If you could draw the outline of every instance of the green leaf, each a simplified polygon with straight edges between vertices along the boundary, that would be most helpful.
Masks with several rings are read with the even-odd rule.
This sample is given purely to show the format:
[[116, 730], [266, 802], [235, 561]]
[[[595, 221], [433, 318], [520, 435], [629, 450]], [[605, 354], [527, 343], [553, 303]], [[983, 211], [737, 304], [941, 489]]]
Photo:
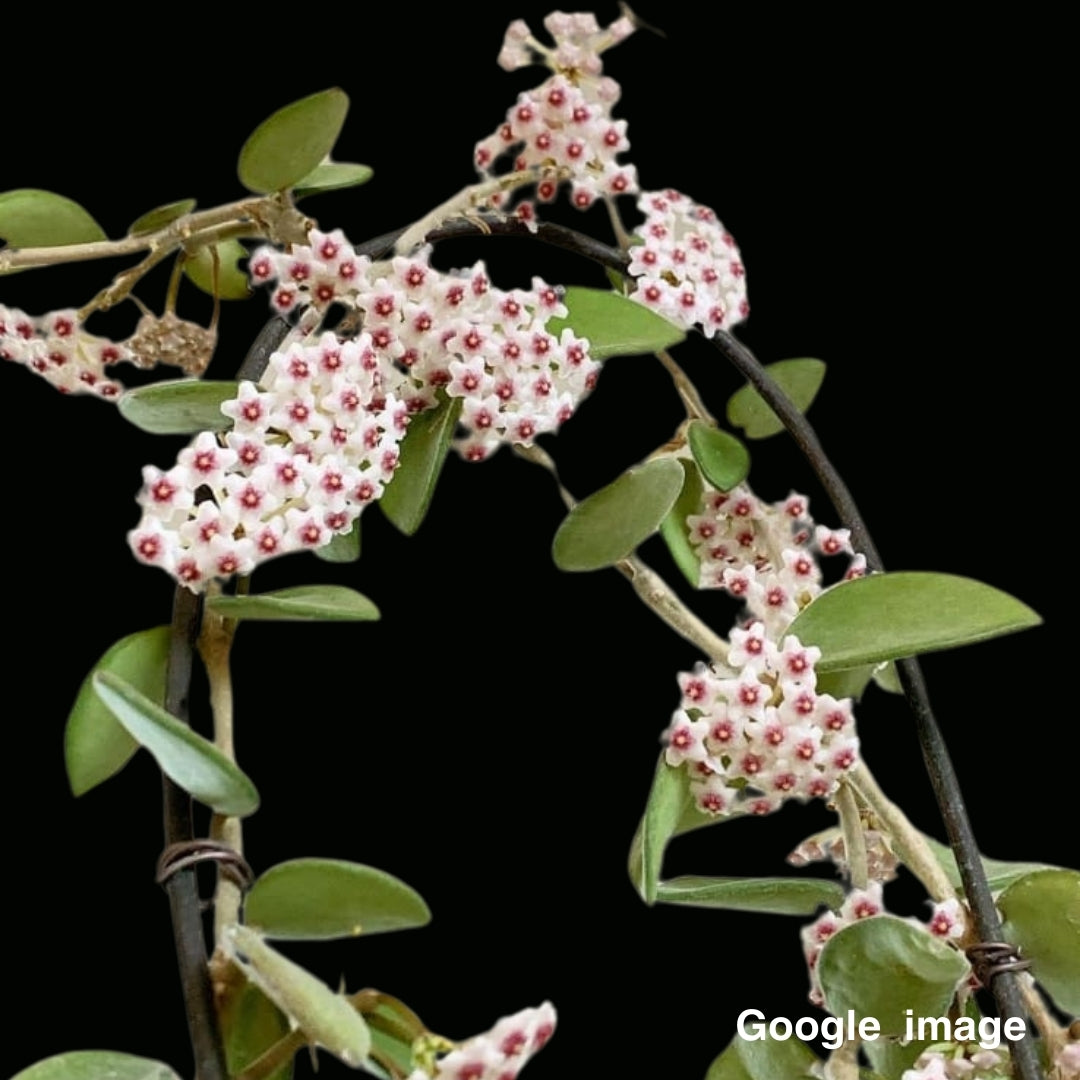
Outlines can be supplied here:
[[818, 694], [828, 694], [837, 699], [850, 698], [860, 700], [866, 688], [873, 679], [875, 665], [865, 665], [823, 673], [817, 678], [816, 690]]
[[197, 204], [195, 199], [183, 199], [160, 206], [141, 215], [128, 229], [128, 235], [137, 236], [149, 234], [164, 228], [179, 218], [191, 212]]
[[666, 457], [656, 459], [626, 472], [606, 487], [594, 493], [571, 510], [560, 526], [553, 541], [553, 559], [559, 568], [566, 571], [586, 571], [610, 566], [633, 553], [636, 547], [656, 531], [674, 504], [683, 485], [684, 471], [677, 460]]
[[235, 961], [262, 992], [300, 1028], [311, 1042], [323, 1047], [349, 1065], [357, 1069], [366, 1061], [371, 1047], [370, 1031], [363, 1018], [345, 997], [334, 993], [324, 983], [265, 943], [259, 934], [245, 926], [231, 926], [225, 930], [225, 942]]
[[151, 753], [164, 773], [194, 798], [221, 814], [233, 816], [247, 816], [257, 809], [259, 801], [258, 793], [249, 778], [217, 748], [120, 677], [109, 671], [96, 671], [91, 678], [94, 691], [134, 739]]
[[1032, 962], [1032, 974], [1061, 1010], [1074, 1015], [1080, 1014], [1080, 872], [1063, 869], [1047, 869], [1031, 873], [1012, 883], [998, 899], [998, 905], [1004, 917], [1003, 932], [1006, 939], [1019, 947], [1023, 956]]
[[[1021, 878], [1038, 871], [1059, 868], [1048, 864], [1005, 861], [979, 856], [991, 892], [995, 894], [1007, 888]], [[924, 835], [924, 839], [948, 877], [951, 883], [959, 889], [963, 886], [955, 858], [949, 846], [929, 836]]]
[[75, 796], [81, 796], [122, 769], [138, 749], [138, 744], [119, 723], [94, 692], [92, 678], [96, 671], [109, 671], [125, 680], [159, 706], [164, 703], [170, 630], [167, 625], [131, 634], [115, 643], [98, 661], [81, 686], [65, 727], [65, 761], [69, 783]]
[[373, 171], [371, 167], [361, 164], [326, 161], [316, 166], [307, 176], [295, 184], [294, 197], [300, 199], [319, 192], [360, 186], [372, 179]]
[[684, 331], [641, 304], [614, 292], [580, 287], [566, 289], [563, 300], [569, 312], [565, 319], [549, 319], [546, 330], [557, 338], [567, 326], [579, 337], [588, 339], [590, 357], [598, 361], [619, 355], [651, 354], [678, 344], [685, 339]]
[[0, 193], [0, 236], [11, 248], [48, 247], [107, 240], [105, 232], [86, 210], [72, 200], [51, 192], [37, 189], [18, 189]]
[[435, 409], [418, 414], [411, 419], [401, 446], [399, 463], [379, 502], [382, 512], [403, 534], [412, 535], [418, 530], [427, 512], [453, 436], [464, 399], [444, 397]]
[[280, 939], [327, 939], [366, 935], [421, 926], [430, 921], [430, 911], [421, 896], [398, 879], [380, 870], [360, 864], [330, 859], [302, 858], [279, 864], [262, 874], [249, 891], [245, 903], [245, 921], [265, 937]]
[[19, 1072], [10, 1080], [180, 1080], [180, 1076], [168, 1066], [160, 1062], [115, 1051], [76, 1051], [57, 1055], [38, 1062]]
[[690, 906], [719, 908], [777, 914], [812, 915], [823, 905], [836, 909], [844, 902], [844, 891], [838, 883], [823, 880], [791, 878], [720, 878], [681, 876], [658, 884], [657, 899], [662, 902]]
[[972, 579], [945, 574], [924, 572], [881, 573], [841, 583], [825, 591], [802, 611], [785, 632], [797, 636], [804, 645], [816, 645], [823, 655], [817, 666], [818, 673], [850, 668], [978, 642], [1038, 625], [1043, 620], [1026, 605], [1006, 593]]
[[[183, 266], [185, 275], [202, 291], [225, 300], [244, 300], [253, 294], [247, 273], [238, 266], [239, 262], [248, 257], [249, 252], [238, 240], [230, 239], [214, 245], [204, 245], [185, 260]], [[216, 289], [215, 284], [214, 255], [215, 250], [218, 258]]]
[[885, 692], [899, 695], [903, 693], [903, 688], [900, 682], [898, 671], [894, 662], [890, 662], [875, 668], [873, 675], [873, 680], [876, 685]]
[[882, 915], [860, 920], [843, 928], [826, 941], [816, 966], [828, 1013], [844, 1017], [851, 1008], [858, 1019], [871, 1016], [879, 1021], [881, 1037], [905, 1034], [905, 1010], [911, 1009], [916, 1017], [944, 1016], [952, 1001], [959, 981], [967, 976], [970, 967], [959, 952], [897, 916]]
[[239, 392], [239, 384], [234, 381], [217, 381], [197, 379], [179, 379], [162, 381], [126, 391], [119, 399], [118, 407], [122, 416], [139, 429], [154, 434], [195, 434], [205, 431], [222, 431], [231, 427], [231, 420], [221, 412], [221, 404], [236, 398]]
[[367, 597], [347, 587], [334, 585], [309, 585], [289, 588], [266, 593], [231, 596], [218, 595], [207, 598], [206, 607], [223, 617], [233, 619], [285, 621], [372, 621], [380, 618], [378, 609]]
[[706, 480], [719, 490], [725, 492], [729, 491], [744, 480], [748, 474], [750, 466], [750, 455], [743, 443], [732, 435], [700, 420], [695, 420], [689, 425], [688, 440], [691, 451]]
[[689, 789], [685, 779], [685, 770], [668, 766], [662, 753], [657, 765], [644, 816], [632, 846], [630, 863], [632, 880], [646, 903], [652, 905], [657, 900], [664, 853], [667, 843], [675, 833], [679, 821], [689, 797]]
[[306, 179], [331, 152], [343, 125], [349, 106], [349, 99], [341, 89], [333, 88], [309, 96], [287, 105], [262, 122], [248, 138], [240, 153], [238, 167], [239, 178], [244, 187], [256, 193], [268, 193], [286, 190]]
[[335, 534], [327, 545], [313, 549], [313, 553], [319, 558], [328, 563], [350, 563], [359, 560], [361, 553], [361, 526], [359, 516], [348, 532]]
[[[216, 988], [215, 998], [229, 1075], [234, 1077], [281, 1039], [289, 1034], [290, 1026], [284, 1014], [259, 988], [249, 981], [233, 966], [227, 970], [235, 975], [223, 989], [219, 982]], [[291, 1080], [293, 1068], [291, 1059], [269, 1076], [266, 1080]]]
[[[822, 360], [806, 358], [784, 360], [765, 366], [766, 371], [799, 410], [805, 413], [812, 403], [823, 381], [826, 366]], [[756, 390], [747, 383], [728, 400], [727, 419], [733, 425], [743, 429], [747, 438], [760, 439], [780, 433], [784, 430], [783, 424]]]
[[[711, 1065], [705, 1080], [806, 1080], [816, 1074], [819, 1060], [806, 1044], [794, 1037], [787, 1040], [774, 1040], [767, 1035], [761, 1040], [747, 1040], [737, 1036]], [[760, 1022], [755, 1019], [749, 1021], [750, 1025]]]
[[673, 507], [661, 522], [660, 531], [676, 564], [693, 588], [699, 587], [700, 571], [700, 561], [689, 539], [690, 531], [687, 525], [688, 516], [699, 513], [702, 506], [703, 485], [700, 473], [695, 462], [679, 459], [684, 471], [684, 479], [680, 493]]

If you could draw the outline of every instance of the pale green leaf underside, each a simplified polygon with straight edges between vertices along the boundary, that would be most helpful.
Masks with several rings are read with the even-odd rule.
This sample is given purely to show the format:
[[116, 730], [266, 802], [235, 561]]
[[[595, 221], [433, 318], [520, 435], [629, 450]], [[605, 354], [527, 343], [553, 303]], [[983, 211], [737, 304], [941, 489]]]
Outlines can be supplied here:
[[661, 523], [660, 532], [674, 561], [693, 588], [699, 587], [700, 571], [700, 561], [690, 541], [687, 517], [700, 512], [703, 492], [703, 485], [700, 472], [693, 461], [679, 459], [684, 471], [684, 479], [681, 491], [672, 508]]
[[435, 409], [421, 413], [411, 419], [401, 446], [399, 463], [379, 502], [380, 509], [401, 532], [411, 536], [417, 531], [427, 512], [443, 467], [463, 404], [462, 398], [444, 398]]
[[180, 1080], [179, 1075], [163, 1063], [120, 1052], [99, 1051], [77, 1051], [60, 1054], [36, 1063], [16, 1074], [10, 1080]]
[[820, 672], [849, 668], [975, 643], [1038, 625], [1042, 619], [1024, 603], [1001, 591], [972, 579], [930, 572], [898, 572], [872, 575], [842, 583], [825, 591], [800, 613], [787, 630], [805, 644], [819, 647], [823, 655], [816, 668]]
[[195, 434], [205, 431], [220, 431], [231, 427], [231, 420], [221, 412], [221, 404], [236, 398], [239, 391], [239, 384], [234, 381], [218, 381], [195, 379], [179, 379], [162, 381], [126, 391], [119, 399], [118, 407], [122, 416], [139, 429], [154, 434]]
[[[238, 264], [249, 256], [249, 252], [238, 240], [230, 239], [217, 244], [200, 247], [184, 264], [184, 273], [202, 291], [225, 300], [245, 300], [252, 294], [248, 275]], [[214, 254], [216, 250], [218, 263], [215, 277]]]
[[306, 179], [330, 154], [341, 130], [349, 107], [349, 99], [342, 89], [332, 88], [306, 97], [283, 107], [261, 123], [249, 137], [241, 150], [238, 165], [239, 180], [248, 190], [259, 193], [269, 193], [286, 190]]
[[560, 526], [553, 541], [553, 559], [559, 568], [566, 571], [588, 571], [610, 566], [631, 554], [637, 546], [658, 530], [682, 489], [684, 475], [681, 464], [673, 458], [659, 458], [626, 472], [609, 485], [588, 497], [571, 510]]
[[113, 645], [101, 658], [83, 682], [68, 718], [65, 733], [65, 759], [68, 778], [74, 795], [80, 796], [118, 772], [136, 752], [138, 745], [94, 691], [92, 677], [95, 671], [112, 671], [160, 706], [164, 701], [170, 628], [162, 626], [128, 635]]
[[[823, 361], [809, 358], [786, 359], [766, 366], [765, 370], [800, 412], [806, 412], [812, 403], [822, 383], [826, 367]], [[761, 439], [784, 431], [784, 425], [756, 390], [748, 384], [730, 397], [727, 408], [727, 420], [734, 426], [742, 428], [747, 438]]]
[[221, 814], [243, 816], [253, 813], [259, 805], [258, 794], [251, 780], [212, 744], [112, 672], [98, 671], [91, 677], [94, 690], [132, 737], [151, 753], [164, 773], [194, 798]]
[[963, 955], [919, 928], [898, 917], [883, 915], [860, 920], [847, 926], [828, 939], [820, 955], [817, 968], [828, 1012], [842, 1017], [852, 1008], [857, 1018], [874, 1017], [881, 1023], [881, 1036], [902, 1035], [905, 1030], [905, 1010], [912, 1009], [914, 1016], [937, 1017], [946, 1014], [959, 982], [970, 970]]
[[319, 165], [295, 185], [294, 196], [298, 199], [320, 192], [359, 186], [368, 182], [373, 176], [372, 168], [363, 164], [326, 161]]
[[17, 189], [0, 193], [0, 238], [13, 248], [46, 247], [102, 241], [107, 239], [104, 230], [83, 207], [71, 200], [55, 193], [38, 189]]
[[421, 926], [430, 921], [430, 911], [422, 898], [405, 883], [385, 872], [368, 866], [339, 860], [304, 858], [279, 864], [262, 874], [249, 891], [245, 903], [245, 922], [265, 937], [280, 939], [327, 939], [379, 933]]
[[565, 327], [570, 327], [576, 336], [588, 339], [590, 356], [595, 360], [604, 360], [614, 356], [648, 354], [669, 348], [684, 340], [685, 332], [641, 304], [613, 292], [573, 286], [566, 290], [563, 300], [568, 310], [566, 319], [550, 319], [547, 324], [548, 332], [558, 337]]
[[1032, 962], [1032, 974], [1059, 1007], [1067, 1013], [1080, 1016], [1080, 872], [1063, 869], [1048, 869], [1031, 873], [1013, 883], [997, 900], [1004, 918], [1003, 933], [1006, 939], [1019, 946], [1023, 956]]
[[207, 598], [206, 606], [223, 617], [240, 620], [298, 621], [370, 621], [379, 619], [379, 610], [367, 597], [347, 587], [334, 585], [308, 585], [288, 588], [267, 593], [232, 596], [219, 595]]
[[246, 926], [231, 926], [225, 931], [226, 945], [248, 977], [304, 1032], [310, 1042], [323, 1047], [353, 1067], [359, 1067], [367, 1058], [370, 1051], [371, 1037], [367, 1024], [346, 998], [332, 991], [316, 977], [269, 946], [261, 936]]
[[750, 1041], [737, 1036], [714, 1062], [706, 1075], [706, 1080], [807, 1080], [815, 1074], [818, 1058], [806, 1045], [795, 1038], [780, 1041], [769, 1038]]
[[843, 903], [844, 891], [838, 883], [820, 880], [791, 878], [768, 878], [762, 879], [683, 876], [658, 883], [657, 898], [660, 902], [776, 914], [813, 915], [823, 906], [837, 908]]

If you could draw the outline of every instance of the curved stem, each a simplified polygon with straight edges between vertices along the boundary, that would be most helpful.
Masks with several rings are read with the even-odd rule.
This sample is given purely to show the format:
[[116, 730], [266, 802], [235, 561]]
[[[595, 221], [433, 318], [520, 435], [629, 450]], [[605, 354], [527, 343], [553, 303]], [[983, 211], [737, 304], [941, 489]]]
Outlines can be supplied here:
[[[923, 758], [958, 866], [980, 942], [1000, 941], [1001, 925], [986, 878], [959, 785], [944, 739], [933, 713], [921, 668], [915, 657], [896, 662], [901, 684], [913, 714]], [[730, 335], [720, 331], [713, 340], [719, 350], [754, 387], [781, 420], [813, 468], [844, 525], [851, 530], [852, 545], [866, 556], [869, 568], [883, 571], [882, 561], [850, 491], [826, 455], [814, 429], [769, 376], [752, 352]], [[993, 979], [991, 987], [1001, 1018], [1024, 1017], [1023, 1004], [1014, 972], [1002, 972]], [[1031, 1038], [1009, 1044], [1021, 1080], [1039, 1080], [1039, 1068]]]

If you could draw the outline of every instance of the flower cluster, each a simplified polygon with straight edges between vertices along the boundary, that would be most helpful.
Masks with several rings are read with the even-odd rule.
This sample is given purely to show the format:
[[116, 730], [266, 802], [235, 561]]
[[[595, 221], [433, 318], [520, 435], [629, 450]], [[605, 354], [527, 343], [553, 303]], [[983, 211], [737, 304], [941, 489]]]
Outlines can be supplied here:
[[55, 311], [36, 320], [19, 310], [0, 306], [0, 359], [19, 362], [39, 374], [63, 393], [90, 393], [108, 399], [116, 399], [123, 390], [123, 386], [105, 375], [106, 368], [120, 361], [134, 361], [134, 354], [123, 345], [89, 334], [80, 323], [74, 310]]
[[708, 490], [700, 514], [688, 516], [689, 539], [701, 561], [700, 584], [702, 588], [721, 588], [745, 602], [753, 617], [763, 622], [771, 638], [777, 639], [799, 612], [822, 591], [821, 574], [813, 549], [824, 555], [846, 554], [851, 558], [845, 577], [860, 577], [865, 571], [865, 557], [853, 553], [848, 529], [814, 528], [805, 496], [793, 493], [780, 503], [766, 504], [745, 485], [739, 485], [727, 493]]
[[[250, 382], [241, 383], [237, 397], [221, 406], [234, 428], [222, 438], [205, 431], [179, 454], [177, 465], [165, 472], [148, 465], [139, 501], [144, 511], [138, 526], [129, 535], [129, 544], [140, 561], [159, 566], [196, 592], [214, 578], [250, 573], [259, 562], [292, 551], [319, 548], [349, 530], [363, 508], [379, 497], [398, 463], [398, 445], [407, 425], [406, 407], [384, 391], [369, 334], [344, 342], [329, 332], [313, 347], [296, 345], [271, 357], [261, 388]], [[203, 488], [212, 497], [196, 502]]]
[[[507, 71], [532, 63], [538, 56], [554, 73], [536, 89], [521, 94], [497, 131], [475, 145], [475, 164], [483, 176], [492, 177], [492, 168], [500, 157], [513, 152], [514, 170], [535, 168], [542, 174], [536, 189], [538, 200], [553, 201], [561, 177], [570, 177], [572, 204], [584, 210], [600, 196], [632, 193], [638, 190], [635, 168], [617, 163], [616, 156], [629, 148], [625, 121], [612, 120], [611, 109], [622, 93], [614, 79], [601, 75], [600, 52], [632, 34], [635, 25], [625, 16], [602, 30], [592, 14], [569, 14], [558, 12], [548, 16], [544, 25], [555, 41], [554, 50], [538, 42], [521, 19], [510, 25], [498, 61]], [[531, 205], [522, 203], [518, 213], [531, 218]]]
[[733, 630], [726, 672], [700, 664], [694, 672], [679, 674], [682, 702], [665, 734], [667, 765], [686, 765], [691, 773], [691, 789], [695, 804], [701, 811], [715, 816], [762, 815], [776, 811], [786, 799], [827, 798], [834, 792], [841, 776], [856, 763], [858, 746], [850, 700], [815, 693], [815, 665], [821, 650], [803, 645], [793, 635], [785, 638], [781, 647], [769, 639], [762, 623], [754, 623], [746, 630]]
[[747, 318], [749, 311], [744, 269], [736, 243], [710, 208], [698, 204], [671, 188], [663, 192], [643, 192], [637, 204], [647, 220], [636, 230], [643, 243], [631, 247], [629, 273], [637, 282], [632, 298], [686, 329], [697, 325], [708, 338]]
[[431, 1064], [430, 1068], [416, 1068], [407, 1080], [514, 1080], [529, 1059], [545, 1045], [553, 1033], [556, 1021], [556, 1012], [550, 1002], [544, 1002], [540, 1007], [524, 1010], [498, 1021], [490, 1032], [472, 1038]]
[[946, 1053], [940, 1049], [924, 1051], [915, 1062], [915, 1067], [904, 1071], [900, 1080], [1010, 1080], [1013, 1075], [1007, 1052], [985, 1049], [969, 1044], [956, 1044], [951, 1052]]
[[[817, 964], [825, 943], [840, 930], [856, 921], [886, 914], [882, 897], [883, 888], [881, 881], [871, 881], [865, 889], [852, 889], [838, 913], [827, 912], [801, 930], [803, 950], [810, 974], [811, 987], [809, 1000], [820, 1007], [823, 1003], [821, 986], [817, 976]], [[936, 937], [946, 940], [954, 940], [962, 936], [965, 929], [965, 920], [959, 901], [953, 898], [934, 905], [929, 922], [925, 924], [913, 919], [908, 922]]]
[[446, 275], [429, 264], [430, 248], [377, 265], [356, 254], [340, 232], [325, 234], [313, 230], [310, 246], [295, 246], [288, 254], [264, 247], [253, 254], [248, 267], [255, 282], [274, 283], [270, 303], [284, 315], [306, 304], [321, 312], [334, 302], [362, 312], [372, 360], [379, 367], [385, 390], [397, 396], [412, 413], [435, 406], [440, 387], [449, 396], [464, 399], [460, 421], [469, 433], [456, 444], [466, 460], [482, 460], [504, 442], [530, 444], [537, 435], [557, 429], [575, 410], [580, 399], [594, 386], [600, 366], [588, 356], [588, 342], [565, 327], [557, 337], [546, 329], [547, 320], [568, 314], [557, 290], [534, 277], [532, 289], [503, 291], [492, 286], [482, 262], [465, 271]]

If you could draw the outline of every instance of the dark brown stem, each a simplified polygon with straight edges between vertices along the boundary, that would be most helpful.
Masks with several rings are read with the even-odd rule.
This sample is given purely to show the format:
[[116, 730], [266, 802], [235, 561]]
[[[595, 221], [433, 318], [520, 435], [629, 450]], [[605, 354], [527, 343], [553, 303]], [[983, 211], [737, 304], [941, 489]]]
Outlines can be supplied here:
[[[200, 898], [195, 865], [174, 872], [164, 884], [169, 900], [181, 982], [198, 1080], [229, 1080], [218, 1026], [208, 968]], [[167, 674], [165, 709], [186, 723], [194, 644], [200, 623], [201, 598], [179, 585], [174, 596]], [[191, 797], [167, 777], [163, 776], [164, 833], [166, 846], [194, 840]]]
[[[900, 682], [914, 717], [921, 750], [972, 912], [979, 940], [987, 942], [1001, 941], [1001, 925], [985, 875], [960, 787], [942, 732], [934, 717], [921, 667], [916, 657], [897, 661]], [[723, 331], [714, 338], [716, 346], [757, 391], [778, 416], [814, 470], [844, 525], [850, 528], [853, 547], [865, 555], [870, 569], [880, 571], [885, 568], [851, 493], [825, 453], [811, 424], [774, 382], [751, 351]], [[1003, 972], [991, 979], [991, 987], [1001, 1018], [1024, 1017], [1025, 1012], [1015, 973]], [[1009, 1045], [1021, 1080], [1040, 1080], [1040, 1070], [1031, 1038]]]

